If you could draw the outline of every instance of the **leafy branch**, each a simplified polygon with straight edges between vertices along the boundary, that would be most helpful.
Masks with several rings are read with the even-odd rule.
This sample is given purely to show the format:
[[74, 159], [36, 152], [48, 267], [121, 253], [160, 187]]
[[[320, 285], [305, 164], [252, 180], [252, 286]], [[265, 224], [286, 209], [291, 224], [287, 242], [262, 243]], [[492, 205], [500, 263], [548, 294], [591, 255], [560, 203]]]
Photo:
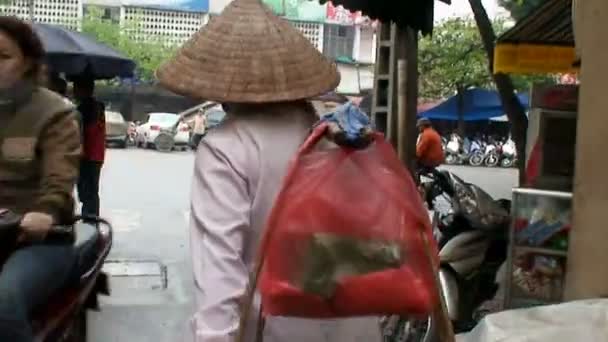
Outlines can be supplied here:
[[170, 58], [175, 52], [177, 47], [166, 44], [166, 37], [158, 35], [148, 35], [144, 36], [142, 33], [142, 20], [137, 16], [132, 20], [125, 22], [119, 25], [111, 20], [103, 17], [103, 12], [101, 8], [93, 7], [89, 7], [82, 23], [82, 31], [90, 35], [99, 41], [104, 43], [123, 53], [137, 63], [137, 69], [136, 71], [138, 78], [144, 81], [153, 81], [155, 71], [160, 65], [164, 61]]

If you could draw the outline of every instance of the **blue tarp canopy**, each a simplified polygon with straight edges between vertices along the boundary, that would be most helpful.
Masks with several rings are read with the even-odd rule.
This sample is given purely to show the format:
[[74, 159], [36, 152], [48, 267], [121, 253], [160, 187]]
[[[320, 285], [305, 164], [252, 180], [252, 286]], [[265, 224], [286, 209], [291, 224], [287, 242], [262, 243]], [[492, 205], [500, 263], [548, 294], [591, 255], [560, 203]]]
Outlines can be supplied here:
[[[505, 113], [497, 91], [474, 88], [465, 91], [461, 96], [463, 96], [463, 108], [462, 115], [464, 121], [473, 121], [488, 120], [492, 118], [503, 116]], [[419, 113], [418, 116], [431, 119], [455, 121], [459, 120], [459, 95], [455, 95], [435, 107], [423, 112]], [[520, 101], [526, 110], [528, 109], [529, 98], [527, 94], [518, 94]]]

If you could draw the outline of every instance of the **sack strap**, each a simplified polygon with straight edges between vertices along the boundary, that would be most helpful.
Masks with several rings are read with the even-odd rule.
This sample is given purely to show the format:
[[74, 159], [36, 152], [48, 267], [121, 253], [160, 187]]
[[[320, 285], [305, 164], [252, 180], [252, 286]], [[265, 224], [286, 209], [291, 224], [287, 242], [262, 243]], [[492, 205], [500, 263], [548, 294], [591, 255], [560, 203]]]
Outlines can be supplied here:
[[[271, 230], [265, 229], [262, 235], [255, 261], [253, 272], [250, 273], [247, 289], [240, 304], [240, 323], [235, 342], [245, 342], [245, 337], [248, 323], [254, 300], [258, 282], [266, 256], [267, 244], [273, 232]], [[314, 126], [304, 143], [299, 148], [287, 174], [284, 179], [288, 181], [293, 178], [293, 175], [301, 158], [314, 150], [314, 149], [325, 135], [328, 129], [328, 123], [320, 122]], [[258, 322], [256, 332], [256, 342], [263, 342], [263, 331], [265, 324], [265, 319], [262, 315], [262, 305], [260, 305], [258, 316]], [[271, 213], [267, 226], [273, 226], [272, 222], [276, 220], [276, 216]], [[284, 195], [280, 192], [275, 201], [279, 202], [283, 200]], [[288, 184], [283, 184], [283, 188], [287, 185]]]

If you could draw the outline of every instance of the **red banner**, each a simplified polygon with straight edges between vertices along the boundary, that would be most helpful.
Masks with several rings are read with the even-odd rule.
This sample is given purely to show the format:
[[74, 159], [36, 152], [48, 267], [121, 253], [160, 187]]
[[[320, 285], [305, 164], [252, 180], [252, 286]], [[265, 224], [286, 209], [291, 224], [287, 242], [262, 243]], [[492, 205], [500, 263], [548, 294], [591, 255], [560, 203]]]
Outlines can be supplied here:
[[335, 7], [332, 2], [327, 2], [327, 11], [326, 20], [328, 23], [332, 23], [344, 25], [350, 25], [361, 24], [365, 22], [366, 20], [360, 11], [355, 12], [351, 12], [340, 5]]

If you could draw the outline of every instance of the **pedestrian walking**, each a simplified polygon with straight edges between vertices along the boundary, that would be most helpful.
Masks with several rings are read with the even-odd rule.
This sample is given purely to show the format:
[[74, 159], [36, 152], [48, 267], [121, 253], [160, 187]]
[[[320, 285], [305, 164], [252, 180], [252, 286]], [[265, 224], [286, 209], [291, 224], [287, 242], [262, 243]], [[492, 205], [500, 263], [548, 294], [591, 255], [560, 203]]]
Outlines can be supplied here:
[[192, 148], [197, 149], [201, 140], [206, 133], [207, 125], [207, 119], [205, 114], [201, 111], [196, 114], [194, 122], [193, 134], [192, 139]]
[[78, 104], [78, 110], [81, 116], [81, 121], [83, 141], [83, 152], [80, 167], [80, 172], [77, 189], [79, 198], [82, 205], [82, 216], [99, 216], [100, 212], [100, 207], [99, 188], [101, 171], [105, 158], [105, 105], [94, 98], [94, 79], [87, 77], [78, 78], [74, 83], [74, 96]]

